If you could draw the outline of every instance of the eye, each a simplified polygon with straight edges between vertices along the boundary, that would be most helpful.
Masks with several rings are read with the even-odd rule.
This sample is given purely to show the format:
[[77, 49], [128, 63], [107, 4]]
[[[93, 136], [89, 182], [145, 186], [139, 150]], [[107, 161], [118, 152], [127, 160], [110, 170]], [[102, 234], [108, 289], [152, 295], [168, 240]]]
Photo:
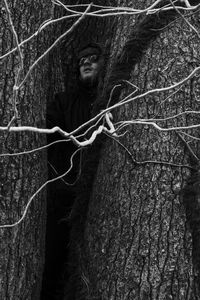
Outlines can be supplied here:
[[91, 62], [96, 62], [98, 60], [98, 56], [95, 54], [91, 56], [90, 59]]
[[82, 66], [84, 63], [86, 59], [85, 57], [82, 57], [79, 62], [79, 66]]

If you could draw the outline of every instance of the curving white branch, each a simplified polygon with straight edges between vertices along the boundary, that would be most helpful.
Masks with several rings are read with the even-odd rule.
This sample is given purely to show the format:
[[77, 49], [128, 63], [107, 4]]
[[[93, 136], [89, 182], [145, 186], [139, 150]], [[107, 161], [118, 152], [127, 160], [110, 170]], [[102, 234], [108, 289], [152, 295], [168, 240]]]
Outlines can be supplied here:
[[64, 177], [70, 172], [73, 167], [73, 159], [74, 157], [80, 149], [77, 149], [73, 154], [71, 157], [70, 162], [70, 166], [68, 170], [64, 173], [63, 174], [52, 179], [48, 180], [43, 184], [40, 187], [32, 196], [28, 201], [24, 210], [21, 217], [15, 222], [8, 224], [0, 225], [0, 229], [6, 228], [10, 228], [14, 227], [18, 225], [23, 221], [27, 214], [29, 208], [33, 200], [48, 184], [56, 181], [63, 178]]

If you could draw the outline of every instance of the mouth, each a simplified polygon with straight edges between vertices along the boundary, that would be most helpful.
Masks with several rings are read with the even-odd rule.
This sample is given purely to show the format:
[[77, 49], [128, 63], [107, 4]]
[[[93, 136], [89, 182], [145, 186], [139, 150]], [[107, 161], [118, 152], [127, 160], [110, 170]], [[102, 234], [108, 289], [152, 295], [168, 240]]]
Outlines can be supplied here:
[[84, 72], [91, 72], [93, 70], [91, 68], [87, 67], [85, 69], [84, 67]]

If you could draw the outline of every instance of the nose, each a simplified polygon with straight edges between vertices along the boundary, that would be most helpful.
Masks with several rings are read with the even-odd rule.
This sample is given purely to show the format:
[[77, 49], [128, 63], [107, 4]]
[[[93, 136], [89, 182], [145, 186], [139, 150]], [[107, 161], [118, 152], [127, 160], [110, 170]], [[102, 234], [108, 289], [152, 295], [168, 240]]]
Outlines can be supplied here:
[[83, 64], [85, 65], [86, 64], [91, 64], [90, 58], [88, 57], [86, 57]]

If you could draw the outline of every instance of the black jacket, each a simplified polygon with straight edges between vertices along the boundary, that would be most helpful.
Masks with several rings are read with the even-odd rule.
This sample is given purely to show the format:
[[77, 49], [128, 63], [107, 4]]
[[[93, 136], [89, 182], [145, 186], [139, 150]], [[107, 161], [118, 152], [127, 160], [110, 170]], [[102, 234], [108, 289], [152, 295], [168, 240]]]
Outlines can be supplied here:
[[[47, 127], [51, 128], [55, 126], [59, 126], [62, 129], [68, 132], [72, 131], [90, 119], [93, 104], [96, 98], [96, 88], [92, 88], [84, 86], [80, 84], [78, 88], [68, 92], [66, 91], [62, 93], [56, 94], [54, 99], [49, 104], [47, 107]], [[61, 142], [63, 143], [58, 143], [53, 146], [49, 147], [48, 153], [49, 169], [50, 178], [53, 178], [66, 172], [70, 165], [70, 157], [78, 147], [71, 142]], [[74, 166], [68, 175], [64, 177], [64, 180], [71, 183], [75, 180], [79, 169], [80, 155], [80, 151], [76, 156], [74, 160]], [[58, 140], [64, 140], [62, 136], [58, 133], [53, 134], [48, 134], [47, 139], [48, 143]], [[60, 180], [55, 182], [54, 188], [59, 189], [66, 189], [67, 187], [63, 180]], [[82, 132], [77, 134], [81, 134]]]

